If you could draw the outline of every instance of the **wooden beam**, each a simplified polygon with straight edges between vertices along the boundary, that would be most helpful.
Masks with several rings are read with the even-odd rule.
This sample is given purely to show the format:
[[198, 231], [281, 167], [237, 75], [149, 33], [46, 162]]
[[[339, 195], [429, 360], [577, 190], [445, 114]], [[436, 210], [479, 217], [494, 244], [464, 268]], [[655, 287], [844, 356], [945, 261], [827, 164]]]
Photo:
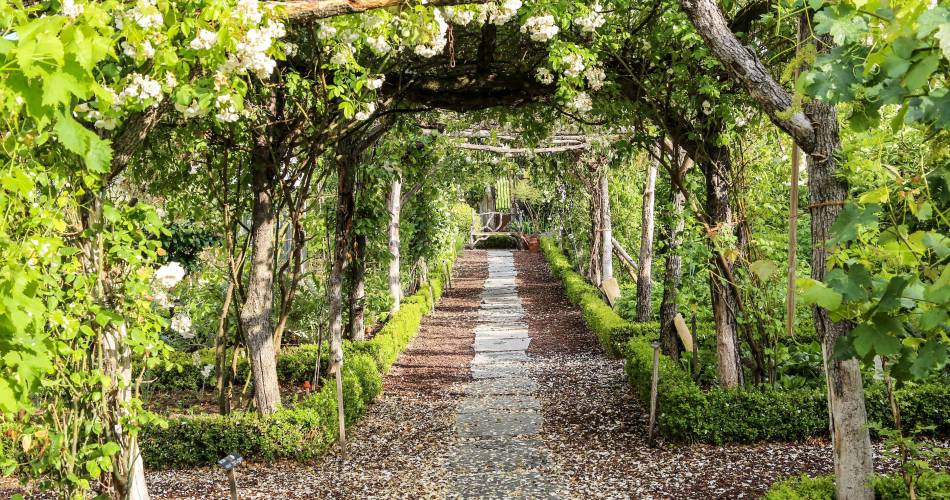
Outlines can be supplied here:
[[587, 143], [577, 143], [566, 145], [536, 148], [516, 148], [497, 146], [464, 143], [460, 143], [456, 145], [461, 149], [481, 151], [507, 155], [524, 155], [537, 154], [554, 153], [585, 149], [589, 146]]

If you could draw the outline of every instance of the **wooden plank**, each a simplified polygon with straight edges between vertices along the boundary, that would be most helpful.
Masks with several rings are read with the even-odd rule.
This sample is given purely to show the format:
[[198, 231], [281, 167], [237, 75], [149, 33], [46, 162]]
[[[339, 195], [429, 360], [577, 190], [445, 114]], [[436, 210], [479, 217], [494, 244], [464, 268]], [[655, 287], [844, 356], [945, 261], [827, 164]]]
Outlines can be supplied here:
[[686, 352], [693, 352], [693, 338], [682, 315], [677, 313], [673, 321], [678, 335], [684, 347]]
[[610, 278], [603, 281], [601, 287], [607, 298], [610, 305], [614, 306], [621, 295], [621, 291], [618, 283], [615, 278]]

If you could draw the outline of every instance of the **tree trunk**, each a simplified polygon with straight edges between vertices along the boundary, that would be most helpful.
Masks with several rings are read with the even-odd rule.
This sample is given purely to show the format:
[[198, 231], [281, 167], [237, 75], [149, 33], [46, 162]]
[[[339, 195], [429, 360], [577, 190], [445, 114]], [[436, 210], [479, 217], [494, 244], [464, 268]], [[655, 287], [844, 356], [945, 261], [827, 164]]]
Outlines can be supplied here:
[[[737, 302], [727, 280], [732, 273], [731, 263], [721, 256], [714, 240], [717, 234], [709, 234], [709, 243], [714, 256], [711, 263], [710, 284], [710, 292], [717, 339], [717, 351], [719, 382], [722, 387], [733, 388], [740, 386], [742, 374], [739, 356], [736, 316]], [[731, 164], [727, 153], [724, 149], [718, 161], [704, 162], [704, 171], [706, 183], [706, 208], [709, 231], [713, 233], [731, 232], [732, 224], [732, 216], [729, 201], [728, 170]]]
[[399, 311], [402, 297], [402, 290], [400, 272], [400, 231], [401, 193], [402, 181], [398, 174], [393, 177], [387, 199], [387, 210], [390, 216], [388, 227], [388, 249], [391, 257], [388, 266], [389, 291], [393, 302], [389, 313], [394, 314]]
[[[868, 481], [874, 470], [860, 366], [856, 358], [840, 361], [834, 359], [834, 348], [839, 339], [848, 334], [852, 327], [850, 323], [833, 321], [826, 310], [813, 306], [813, 314], [816, 330], [824, 347], [824, 362], [828, 384], [832, 434], [835, 458], [836, 490], [837, 498], [855, 499], [874, 498]], [[812, 253], [811, 258], [812, 278], [822, 282], [826, 274], [828, 250], [826, 244], [831, 235], [831, 227], [838, 216], [848, 192], [847, 183], [835, 175], [837, 168], [837, 155], [840, 148], [837, 117], [834, 107], [818, 102], [808, 104], [807, 112], [816, 125], [816, 148], [808, 157], [808, 178], [811, 209]]]
[[119, 452], [113, 462], [114, 468], [112, 476], [115, 497], [127, 500], [149, 500], [149, 495], [146, 482], [142, 457], [136, 436], [127, 432], [123, 426], [123, 419], [128, 413], [128, 404], [132, 398], [132, 353], [125, 341], [128, 334], [125, 323], [115, 326], [108, 326], [102, 338], [103, 372], [111, 377], [110, 390], [105, 398], [107, 406], [107, 427], [113, 441], [119, 445]]
[[359, 235], [354, 238], [352, 247], [353, 251], [352, 258], [350, 300], [349, 306], [350, 314], [350, 337], [352, 340], [359, 341], [365, 340], [365, 322], [364, 318], [365, 308], [365, 291], [366, 237], [363, 235]]
[[683, 213], [686, 198], [684, 193], [674, 185], [671, 189], [671, 206], [672, 210], [671, 219], [666, 232], [667, 245], [665, 262], [664, 285], [663, 297], [659, 313], [661, 328], [660, 336], [661, 348], [664, 354], [678, 361], [680, 352], [680, 345], [673, 320], [678, 313], [677, 297], [681, 279], [682, 258], [680, 254], [680, 249], [682, 234], [685, 228], [685, 220]]
[[276, 359], [271, 320], [273, 305], [273, 284], [275, 233], [275, 216], [272, 197], [273, 167], [262, 148], [256, 148], [254, 155], [254, 174], [252, 184], [254, 195], [251, 235], [252, 239], [252, 257], [247, 286], [247, 295], [241, 311], [240, 318], [246, 338], [254, 386], [255, 403], [259, 413], [264, 415], [274, 413], [280, 405], [280, 397], [276, 366]]
[[652, 265], [654, 230], [655, 185], [658, 166], [659, 161], [655, 159], [650, 161], [645, 182], [642, 201], [641, 239], [640, 243], [639, 266], [637, 284], [637, 297], [636, 318], [638, 322], [648, 322], [652, 315]]
[[226, 415], [230, 413], [230, 402], [226, 394], [229, 381], [229, 373], [227, 368], [228, 326], [228, 319], [230, 315], [231, 303], [233, 297], [235, 286], [233, 282], [229, 280], [225, 295], [224, 300], [218, 320], [218, 325], [215, 348], [216, 388], [218, 398], [219, 414]]
[[[791, 135], [802, 150], [808, 154], [812, 241], [812, 277], [818, 281], [824, 278], [827, 265], [827, 241], [848, 190], [846, 183], [836, 176], [837, 156], [840, 147], [837, 117], [834, 108], [817, 101], [808, 104], [802, 112], [792, 109], [792, 95], [775, 80], [754, 53], [743, 46], [729, 29], [717, 3], [712, 0], [680, 0], [681, 7], [711, 51], [735, 81], [744, 85], [749, 93], [775, 124]], [[836, 497], [845, 500], [871, 500], [874, 496], [869, 481], [874, 472], [860, 370], [857, 360], [835, 361], [833, 355], [836, 341], [850, 331], [851, 325], [832, 321], [827, 312], [817, 307], [812, 307], [816, 330], [822, 343], [827, 382], [836, 479]], [[816, 39], [809, 33], [806, 39], [815, 46]], [[800, 29], [812, 26], [812, 22], [803, 22]], [[821, 49], [826, 49], [832, 45], [826, 40]]]
[[613, 278], [613, 266], [612, 243], [613, 239], [610, 206], [609, 183], [608, 169], [604, 168], [599, 178], [601, 198], [601, 222], [602, 228], [600, 241], [601, 277], [602, 282]]

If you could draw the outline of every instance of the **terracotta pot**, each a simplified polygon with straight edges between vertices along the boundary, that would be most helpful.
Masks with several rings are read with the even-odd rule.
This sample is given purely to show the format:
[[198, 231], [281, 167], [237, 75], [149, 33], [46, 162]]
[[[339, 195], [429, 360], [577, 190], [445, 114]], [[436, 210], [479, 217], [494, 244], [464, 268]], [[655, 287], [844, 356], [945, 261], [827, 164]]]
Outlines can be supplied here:
[[532, 252], [538, 252], [540, 248], [540, 240], [538, 236], [535, 235], [527, 237], [528, 246], [528, 250]]

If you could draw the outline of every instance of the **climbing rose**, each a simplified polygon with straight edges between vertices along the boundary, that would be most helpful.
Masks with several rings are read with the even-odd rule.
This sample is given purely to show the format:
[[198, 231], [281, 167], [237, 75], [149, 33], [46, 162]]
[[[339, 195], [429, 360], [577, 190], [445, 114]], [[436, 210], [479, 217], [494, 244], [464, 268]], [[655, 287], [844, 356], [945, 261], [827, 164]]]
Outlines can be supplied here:
[[554, 82], [554, 77], [552, 73], [546, 68], [542, 67], [537, 69], [536, 76], [537, 80], [544, 85], [549, 85]]
[[530, 33], [530, 38], [535, 41], [540, 42], [545, 42], [550, 40], [559, 33], [559, 28], [555, 25], [555, 21], [553, 15], [546, 15], [529, 18], [521, 28], [521, 33]]

